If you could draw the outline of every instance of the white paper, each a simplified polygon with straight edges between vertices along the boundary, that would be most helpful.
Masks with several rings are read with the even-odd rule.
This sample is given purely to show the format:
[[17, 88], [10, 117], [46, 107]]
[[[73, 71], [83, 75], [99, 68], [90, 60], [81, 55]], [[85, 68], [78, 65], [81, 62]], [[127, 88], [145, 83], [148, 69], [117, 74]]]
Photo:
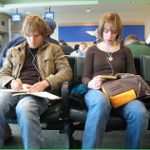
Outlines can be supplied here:
[[40, 92], [26, 93], [17, 93], [13, 94], [13, 96], [20, 95], [28, 95], [26, 94], [30, 95], [37, 96], [37, 97], [46, 98], [50, 100], [57, 100], [62, 98], [60, 97], [55, 95], [48, 92], [47, 92], [43, 91], [45, 92]]
[[17, 93], [15, 92], [19, 93], [23, 93], [28, 91], [23, 89], [19, 90], [7, 89], [0, 89], [0, 92], [4, 92]]
[[0, 89], [0, 92], [10, 92], [14, 93], [13, 96], [22, 95], [31, 95], [43, 98], [46, 98], [50, 100], [57, 100], [62, 98], [60, 97], [45, 91], [39, 92], [27, 93], [27, 90], [20, 90], [6, 89]]

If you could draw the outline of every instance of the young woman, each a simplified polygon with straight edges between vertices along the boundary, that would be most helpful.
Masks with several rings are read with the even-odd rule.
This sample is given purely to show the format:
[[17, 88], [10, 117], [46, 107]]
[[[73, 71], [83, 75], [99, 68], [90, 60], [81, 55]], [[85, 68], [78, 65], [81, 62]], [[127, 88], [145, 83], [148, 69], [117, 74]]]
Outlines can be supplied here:
[[[122, 46], [121, 41], [122, 26], [120, 17], [115, 13], [107, 13], [102, 16], [99, 22], [99, 27], [98, 32], [101, 42], [94, 45], [89, 48], [85, 60], [84, 69], [82, 81], [89, 89], [85, 96], [85, 102], [87, 106], [88, 110], [85, 126], [85, 130], [84, 132], [82, 148], [98, 148], [102, 147], [102, 141], [107, 123], [109, 119], [109, 115], [111, 110], [111, 105], [109, 100], [107, 96], [100, 90], [103, 80], [99, 75], [109, 75], [119, 73], [129, 73], [136, 74], [135, 66], [133, 57], [129, 48]], [[144, 135], [148, 125], [148, 120], [149, 118], [148, 113], [143, 103], [138, 100], [134, 100], [123, 106], [116, 109], [115, 110], [120, 116], [124, 117], [127, 123], [126, 148], [139, 148], [141, 145], [143, 135]]]

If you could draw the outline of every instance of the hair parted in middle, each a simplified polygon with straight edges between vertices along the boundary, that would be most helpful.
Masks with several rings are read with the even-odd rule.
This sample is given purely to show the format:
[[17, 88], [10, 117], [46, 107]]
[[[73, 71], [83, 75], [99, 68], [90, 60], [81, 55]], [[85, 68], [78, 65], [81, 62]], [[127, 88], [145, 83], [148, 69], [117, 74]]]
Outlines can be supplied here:
[[23, 35], [27, 36], [31, 33], [37, 32], [44, 37], [48, 36], [50, 34], [50, 30], [47, 25], [43, 18], [42, 17], [38, 15], [30, 15], [26, 17], [23, 23], [22, 32]]
[[114, 25], [117, 30], [117, 33], [116, 42], [120, 42], [122, 37], [122, 22], [118, 14], [116, 13], [110, 12], [108, 12], [104, 14], [99, 21], [98, 34], [99, 37], [102, 41], [103, 39], [103, 35], [104, 27], [105, 23], [109, 23]]

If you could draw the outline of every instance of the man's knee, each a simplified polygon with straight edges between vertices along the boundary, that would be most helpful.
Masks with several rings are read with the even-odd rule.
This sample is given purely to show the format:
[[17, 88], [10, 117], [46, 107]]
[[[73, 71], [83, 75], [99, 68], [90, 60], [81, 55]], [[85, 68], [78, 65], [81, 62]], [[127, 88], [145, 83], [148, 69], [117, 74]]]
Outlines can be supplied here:
[[20, 100], [17, 105], [16, 108], [16, 112], [17, 114], [24, 113], [28, 112], [30, 108], [30, 106], [28, 102], [25, 102]]
[[5, 109], [5, 111], [9, 109], [8, 103], [5, 102], [7, 101], [1, 100], [0, 101], [0, 111], [4, 111]]

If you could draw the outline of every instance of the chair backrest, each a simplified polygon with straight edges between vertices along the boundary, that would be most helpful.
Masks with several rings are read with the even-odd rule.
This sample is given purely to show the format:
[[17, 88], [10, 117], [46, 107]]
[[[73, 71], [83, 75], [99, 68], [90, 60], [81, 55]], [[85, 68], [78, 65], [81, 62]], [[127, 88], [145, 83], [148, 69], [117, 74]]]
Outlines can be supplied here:
[[141, 58], [135, 57], [134, 56], [134, 60], [136, 71], [137, 74], [142, 76], [141, 70], [140, 59]]
[[67, 58], [72, 70], [73, 74], [73, 81], [76, 85], [77, 84], [81, 82], [82, 75], [84, 64], [84, 57], [69, 56], [67, 54], [66, 57]]
[[150, 66], [150, 56], [148, 55], [142, 55], [140, 58], [140, 64], [141, 68], [140, 66], [141, 70], [142, 76], [145, 81], [149, 83], [150, 83], [150, 68], [149, 70]]
[[76, 72], [77, 70], [77, 75], [78, 77], [82, 77], [83, 70], [84, 66], [84, 57], [76, 57], [76, 70], [77, 68]]
[[67, 58], [73, 73], [73, 77], [72, 80], [74, 81], [76, 77], [76, 61], [75, 57], [69, 56], [70, 55], [65, 55], [66, 59]]

